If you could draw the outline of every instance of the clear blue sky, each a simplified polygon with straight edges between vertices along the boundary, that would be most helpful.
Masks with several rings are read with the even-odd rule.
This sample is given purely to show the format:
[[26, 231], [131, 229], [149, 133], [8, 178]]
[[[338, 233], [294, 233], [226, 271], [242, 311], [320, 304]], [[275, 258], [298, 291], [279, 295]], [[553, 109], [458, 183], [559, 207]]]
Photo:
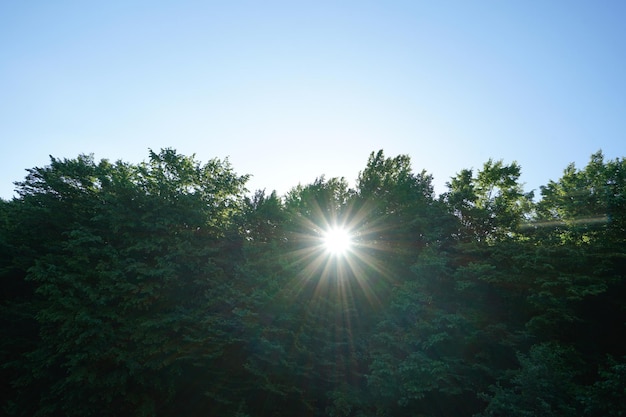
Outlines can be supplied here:
[[434, 176], [437, 192], [445, 191], [445, 182], [462, 168], [479, 168], [489, 158], [520, 162], [527, 190], [536, 189], [551, 179], [558, 179], [568, 162], [583, 167], [591, 154], [601, 148], [609, 160], [626, 155], [626, 1], [288, 1], [32, 1], [0, 1], [0, 198], [11, 198], [14, 181], [23, 179], [26, 168], [49, 164], [48, 155], [72, 158], [81, 153], [94, 153], [96, 158], [140, 162], [148, 157], [148, 148], [171, 147], [202, 160], [229, 157], [237, 173], [254, 175], [248, 188], [277, 189], [281, 194], [299, 183], [307, 184], [322, 174], [354, 180], [372, 151], [383, 149], [387, 155], [409, 154], [416, 172], [425, 169]]

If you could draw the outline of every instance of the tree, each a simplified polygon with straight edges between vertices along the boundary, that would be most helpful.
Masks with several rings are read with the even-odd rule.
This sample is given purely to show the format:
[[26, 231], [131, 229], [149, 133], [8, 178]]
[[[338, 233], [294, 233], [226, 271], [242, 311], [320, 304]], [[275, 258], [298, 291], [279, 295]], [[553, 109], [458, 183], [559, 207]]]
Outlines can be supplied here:
[[515, 162], [505, 166], [502, 161], [495, 162], [489, 159], [475, 177], [472, 170], [463, 170], [447, 184], [449, 191], [442, 196], [443, 200], [460, 220], [463, 227], [464, 238], [478, 241], [502, 238], [517, 230], [520, 224], [531, 211], [533, 194], [523, 192], [522, 185], [518, 183], [522, 168]]
[[626, 415], [626, 407], [624, 404], [623, 399], [626, 394], [626, 357], [623, 357], [619, 360], [609, 357], [606, 363], [601, 364], [599, 371], [599, 378], [594, 384], [590, 391], [590, 395], [585, 400], [586, 409], [585, 414], [591, 416], [605, 416], [616, 417]]
[[579, 170], [571, 163], [565, 170], [562, 177], [557, 181], [551, 181], [545, 186], [541, 187], [542, 200], [537, 205], [539, 228], [556, 231], [561, 239], [568, 239], [582, 243], [588, 243], [591, 239], [598, 238], [612, 244], [622, 244], [626, 235], [626, 160], [620, 159], [604, 162], [603, 152], [599, 151], [592, 155], [589, 164], [583, 169]]
[[[240, 211], [246, 177], [237, 176], [226, 162], [214, 160], [202, 165], [167, 148], [159, 153], [150, 152], [150, 161], [136, 166], [123, 163], [95, 162], [90, 156], [61, 161], [53, 158], [49, 167], [31, 169], [25, 181], [18, 184], [18, 192], [26, 211], [47, 215], [26, 218], [30, 223], [28, 229], [43, 231], [46, 250], [42, 251], [36, 239], [24, 242], [35, 256], [24, 279], [34, 284], [38, 310], [39, 341], [14, 366], [21, 370], [21, 376], [14, 383], [21, 391], [39, 394], [15, 403], [14, 411], [26, 415], [156, 415], [187, 412], [176, 400], [185, 397], [183, 381], [202, 364], [201, 374], [219, 379], [220, 360], [224, 360], [229, 347], [237, 346], [242, 328], [230, 314], [238, 294], [231, 281], [242, 240], [233, 221]], [[198, 399], [209, 386], [205, 383], [195, 388]]]
[[580, 400], [583, 389], [575, 382], [575, 378], [578, 373], [576, 369], [577, 358], [572, 350], [553, 344], [539, 344], [532, 347], [528, 355], [519, 354], [520, 368], [511, 379], [512, 384], [508, 386], [498, 385], [494, 387], [493, 394], [484, 396], [489, 402], [484, 412], [479, 416], [511, 416], [515, 417], [548, 416], [562, 417], [583, 415], [583, 405]]
[[623, 331], [626, 320], [626, 309], [621, 301], [626, 293], [624, 245], [626, 241], [625, 215], [626, 161], [622, 160], [605, 161], [601, 151], [594, 153], [586, 167], [578, 170], [572, 163], [565, 169], [561, 178], [541, 188], [543, 198], [537, 205], [537, 220], [529, 225], [528, 235], [537, 245], [537, 266], [543, 265], [536, 281], [537, 287], [530, 300], [542, 314], [537, 314], [530, 324], [536, 333], [552, 333], [556, 331], [569, 343], [574, 345], [587, 361], [588, 372], [592, 373], [607, 354], [619, 357], [626, 353], [622, 346], [614, 342], [615, 335]]
[[[310, 184], [296, 186], [284, 197], [262, 191], [246, 196], [246, 176], [237, 175], [226, 161], [212, 160], [204, 164], [165, 148], [140, 164], [96, 162], [91, 155], [63, 160], [52, 158], [49, 166], [28, 170], [28, 176], [17, 184], [18, 198], [0, 202], [0, 396], [5, 414], [37, 416], [108, 415], [158, 416], [181, 415], [291, 416], [444, 415], [512, 416], [622, 415], [625, 346], [615, 341], [626, 323], [624, 160], [605, 161], [599, 152], [581, 171], [570, 165], [560, 179], [542, 187], [543, 200], [535, 204], [519, 183], [520, 166], [489, 160], [480, 171], [463, 170], [451, 180], [448, 192], [436, 200], [429, 175], [413, 173], [408, 155], [388, 159], [381, 151], [371, 154], [353, 190], [344, 179], [320, 177]], [[339, 226], [349, 229], [353, 247], [344, 255], [330, 254], [323, 245], [323, 232]]]

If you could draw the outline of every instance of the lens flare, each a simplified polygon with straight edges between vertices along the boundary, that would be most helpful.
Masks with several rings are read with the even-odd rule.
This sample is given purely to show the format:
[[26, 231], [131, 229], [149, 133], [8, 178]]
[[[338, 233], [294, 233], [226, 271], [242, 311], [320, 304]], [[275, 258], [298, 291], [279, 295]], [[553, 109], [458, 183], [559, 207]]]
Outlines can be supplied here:
[[341, 228], [332, 228], [324, 233], [323, 238], [323, 242], [324, 246], [329, 253], [336, 255], [343, 255], [349, 251], [351, 247], [352, 243], [351, 236], [347, 229]]

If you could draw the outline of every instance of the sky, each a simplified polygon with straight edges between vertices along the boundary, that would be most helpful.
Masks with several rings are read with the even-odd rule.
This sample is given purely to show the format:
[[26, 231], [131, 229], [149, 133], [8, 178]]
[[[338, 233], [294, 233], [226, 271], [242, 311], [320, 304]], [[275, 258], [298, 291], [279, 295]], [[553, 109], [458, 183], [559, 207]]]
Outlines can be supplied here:
[[95, 158], [138, 163], [148, 158], [149, 149], [171, 148], [202, 161], [228, 158], [237, 174], [252, 174], [247, 188], [285, 193], [298, 184], [310, 184], [317, 176], [344, 177], [352, 184], [366, 165], [369, 154], [382, 148], [387, 156], [410, 155], [414, 171], [432, 173], [436, 192], [444, 192], [449, 179], [464, 168], [480, 169], [489, 158], [520, 163], [526, 192], [559, 178], [569, 162], [584, 168], [591, 154], [602, 149], [607, 160], [626, 156], [626, 4], [623, 0], [413, 1], [235, 1], [42, 1], [0, 1], [0, 198], [11, 199], [15, 182], [24, 179], [27, 168], [49, 165], [49, 157], [74, 158], [80, 154], [94, 154]]

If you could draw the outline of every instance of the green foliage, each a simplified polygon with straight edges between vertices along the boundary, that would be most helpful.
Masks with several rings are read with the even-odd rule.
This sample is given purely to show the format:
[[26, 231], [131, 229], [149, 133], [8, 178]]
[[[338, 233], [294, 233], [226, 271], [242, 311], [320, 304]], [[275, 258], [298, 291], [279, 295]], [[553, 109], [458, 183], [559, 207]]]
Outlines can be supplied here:
[[487, 239], [497, 239], [507, 236], [516, 231], [519, 225], [531, 211], [533, 194], [523, 192], [522, 185], [518, 183], [522, 168], [515, 162], [509, 165], [504, 165], [502, 161], [495, 162], [490, 159], [474, 177], [472, 170], [463, 170], [448, 183], [449, 192], [443, 195], [443, 199], [455, 215], [460, 219], [464, 229], [461, 236], [480, 241]]
[[96, 165], [91, 157], [62, 161], [53, 159], [50, 167], [33, 169], [25, 181], [19, 184], [19, 193], [31, 228], [39, 230], [47, 250], [35, 245], [30, 251], [37, 255], [26, 272], [25, 281], [34, 283], [37, 308], [35, 319], [39, 328], [39, 342], [11, 365], [22, 372], [15, 386], [48, 385], [39, 395], [16, 407], [20, 414], [27, 414], [30, 406], [38, 407], [36, 415], [118, 415], [122, 413], [137, 415], [153, 415], [175, 397], [181, 370], [189, 364], [214, 360], [225, 347], [238, 341], [232, 320], [221, 318], [218, 313], [232, 302], [228, 276], [235, 259], [236, 231], [232, 220], [240, 208], [245, 177], [237, 177], [227, 165], [215, 160], [204, 166], [169, 149], [157, 154], [150, 152], [150, 162], [135, 166], [104, 161]]
[[546, 416], [573, 416], [582, 415], [583, 408], [580, 399], [582, 392], [581, 387], [576, 384], [574, 379], [577, 374], [577, 360], [573, 351], [555, 344], [541, 344], [532, 346], [528, 355], [519, 354], [520, 369], [514, 372], [510, 380], [510, 386], [496, 385], [493, 395], [484, 397], [490, 400], [482, 416], [513, 416], [517, 417]]
[[308, 218], [316, 217], [321, 217], [329, 220], [337, 216], [348, 204], [354, 192], [349, 188], [346, 180], [342, 178], [332, 178], [328, 180], [323, 176], [318, 178], [311, 184], [305, 186], [299, 185], [293, 188], [286, 196], [285, 201], [285, 205], [287, 209]]
[[622, 357], [619, 361], [610, 357], [606, 365], [602, 365], [599, 371], [600, 378], [594, 383], [589, 396], [585, 400], [587, 407], [586, 414], [593, 416], [609, 416], [614, 417], [626, 415], [626, 407], [623, 400], [626, 395], [626, 357]]
[[401, 155], [394, 158], [386, 158], [382, 150], [371, 154], [364, 171], [360, 172], [357, 181], [358, 206], [366, 213], [366, 222], [381, 235], [397, 233], [400, 228], [404, 229], [422, 226], [419, 222], [418, 215], [424, 216], [427, 209], [433, 202], [434, 194], [432, 183], [432, 177], [424, 171], [416, 175], [412, 171], [408, 155]]
[[[616, 416], [625, 415], [623, 407], [626, 347], [619, 343], [626, 321], [624, 160], [605, 161], [599, 151], [581, 171], [570, 165], [559, 179], [542, 188], [542, 200], [536, 203], [519, 182], [521, 166], [489, 160], [480, 171], [462, 170], [449, 183], [449, 191], [436, 199], [430, 174], [413, 172], [408, 155], [387, 158], [382, 150], [371, 154], [353, 190], [345, 179], [320, 177], [311, 184], [297, 186], [284, 196], [262, 191], [246, 195], [246, 176], [238, 176], [227, 161], [212, 160], [205, 164], [165, 148], [139, 164], [93, 160], [92, 155], [63, 160], [52, 158], [49, 166], [31, 169], [17, 186], [18, 198], [0, 202], [0, 394], [3, 414], [21, 416], [166, 416], [170, 415], [307, 416]], [[348, 227], [354, 244], [346, 256], [332, 256], [322, 247], [322, 232], [331, 227]]]
[[591, 160], [583, 170], [577, 170], [574, 164], [570, 164], [564, 172], [562, 178], [557, 181], [551, 181], [545, 186], [541, 187], [542, 200], [536, 205], [541, 227], [552, 228], [561, 239], [572, 241], [581, 244], [588, 243], [594, 239], [608, 240], [605, 238], [618, 239], [622, 244], [626, 228], [626, 160], [620, 159], [605, 162], [603, 154], [599, 151], [591, 156]]

